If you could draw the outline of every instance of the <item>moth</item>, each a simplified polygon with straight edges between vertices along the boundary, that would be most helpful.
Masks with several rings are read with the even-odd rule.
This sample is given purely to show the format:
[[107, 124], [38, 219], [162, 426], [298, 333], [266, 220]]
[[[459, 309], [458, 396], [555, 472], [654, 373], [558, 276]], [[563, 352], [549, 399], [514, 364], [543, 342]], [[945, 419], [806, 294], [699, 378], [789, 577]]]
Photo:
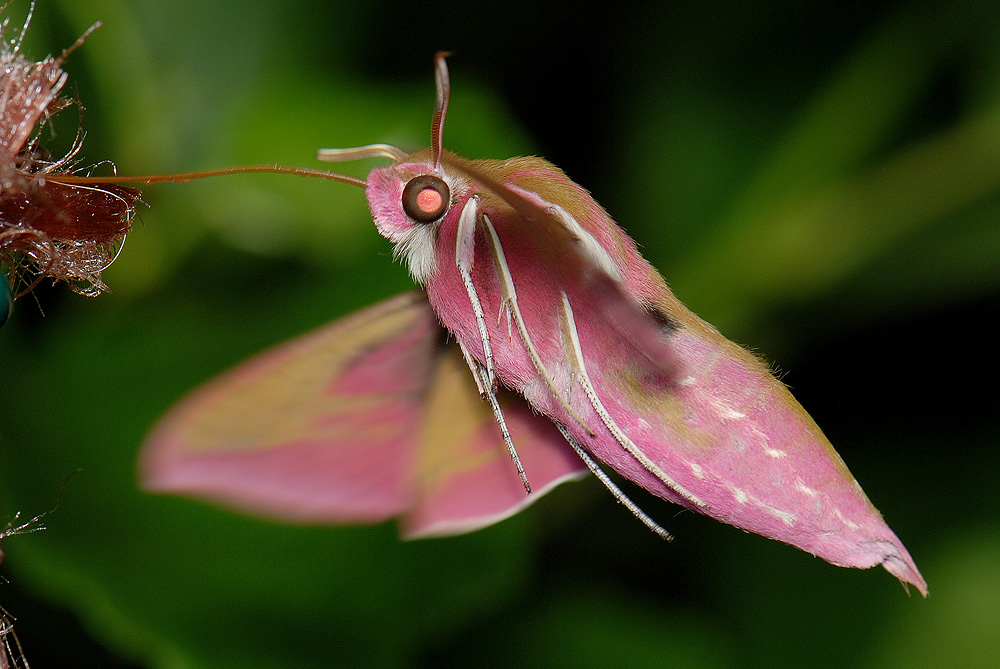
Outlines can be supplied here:
[[641, 520], [662, 536], [669, 536], [625, 495], [605, 473], [606, 467], [661, 498], [745, 530], [791, 544], [837, 565], [862, 568], [879, 565], [926, 595], [926, 584], [904, 546], [884, 521], [814, 421], [760, 360], [727, 339], [680, 303], [634, 243], [585, 190], [544, 159], [466, 160], [443, 149], [442, 138], [450, 91], [445, 53], [435, 58], [437, 93], [429, 149], [410, 154], [387, 144], [318, 151], [320, 161], [343, 161], [384, 156], [392, 164], [372, 170], [366, 180], [339, 178], [364, 187], [376, 227], [389, 240], [421, 289], [389, 299], [262, 354], [197, 390], [164, 416], [148, 437], [140, 463], [141, 479], [149, 489], [201, 497], [243, 510], [297, 522], [370, 523], [397, 517], [406, 537], [442, 536], [473, 531], [512, 515], [560, 483], [592, 472]]

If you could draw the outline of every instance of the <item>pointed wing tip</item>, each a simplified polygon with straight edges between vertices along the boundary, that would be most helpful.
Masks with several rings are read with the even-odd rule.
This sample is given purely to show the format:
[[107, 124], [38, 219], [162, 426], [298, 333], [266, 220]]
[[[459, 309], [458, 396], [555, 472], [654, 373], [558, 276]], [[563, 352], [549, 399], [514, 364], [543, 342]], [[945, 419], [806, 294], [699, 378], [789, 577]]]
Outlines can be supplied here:
[[880, 564], [887, 571], [898, 579], [909, 595], [908, 585], [913, 585], [925, 599], [928, 595], [928, 586], [906, 548], [890, 530], [890, 535], [879, 541], [868, 543], [869, 555], [876, 559], [868, 562], [867, 565], [857, 564], [853, 566], [871, 567]]
[[906, 548], [884, 523], [879, 522], [882, 531], [874, 533], [878, 538], [872, 538], [871, 533], [859, 540], [857, 536], [847, 535], [825, 546], [825, 550], [813, 554], [837, 566], [861, 569], [868, 569], [880, 565], [899, 580], [907, 592], [910, 585], [914, 586], [925, 599], [928, 595], [928, 586]]
[[905, 553], [905, 548], [902, 555], [898, 554], [892, 554], [885, 557], [881, 564], [888, 572], [899, 579], [904, 588], [909, 593], [908, 584], [915, 586], [923, 597], [927, 598], [929, 594], [927, 583], [920, 573], [913, 561]]

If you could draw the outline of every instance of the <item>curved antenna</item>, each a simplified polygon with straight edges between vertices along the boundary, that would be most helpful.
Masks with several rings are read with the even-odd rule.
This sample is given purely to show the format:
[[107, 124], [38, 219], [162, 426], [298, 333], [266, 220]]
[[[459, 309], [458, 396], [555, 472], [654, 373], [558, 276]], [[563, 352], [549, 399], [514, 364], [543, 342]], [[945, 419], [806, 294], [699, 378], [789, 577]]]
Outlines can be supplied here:
[[289, 167], [273, 165], [259, 165], [161, 175], [123, 176], [106, 176], [46, 175], [48, 181], [66, 184], [99, 184], [144, 183], [148, 184], [169, 182], [180, 183], [202, 178], [227, 175], [254, 173], [276, 173], [319, 178], [338, 181], [365, 188], [367, 184], [365, 180], [359, 178], [311, 168]]
[[446, 59], [451, 53], [442, 51], [435, 54], [436, 104], [432, 119], [431, 138], [432, 158], [436, 168], [440, 168], [441, 162], [443, 129], [450, 96], [450, 85]]
[[370, 158], [381, 157], [389, 158], [398, 162], [410, 155], [401, 149], [392, 145], [378, 143], [358, 147], [346, 148], [324, 149], [318, 150], [316, 156], [318, 160], [328, 162], [345, 162]]

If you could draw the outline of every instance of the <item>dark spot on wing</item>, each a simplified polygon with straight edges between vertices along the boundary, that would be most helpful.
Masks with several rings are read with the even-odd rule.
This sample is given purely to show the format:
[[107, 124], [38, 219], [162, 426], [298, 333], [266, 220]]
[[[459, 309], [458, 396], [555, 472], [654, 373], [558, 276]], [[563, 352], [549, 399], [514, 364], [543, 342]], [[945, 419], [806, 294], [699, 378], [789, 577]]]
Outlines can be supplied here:
[[646, 311], [656, 322], [660, 328], [665, 334], [670, 335], [680, 329], [680, 323], [670, 315], [662, 311], [651, 305], [646, 305]]

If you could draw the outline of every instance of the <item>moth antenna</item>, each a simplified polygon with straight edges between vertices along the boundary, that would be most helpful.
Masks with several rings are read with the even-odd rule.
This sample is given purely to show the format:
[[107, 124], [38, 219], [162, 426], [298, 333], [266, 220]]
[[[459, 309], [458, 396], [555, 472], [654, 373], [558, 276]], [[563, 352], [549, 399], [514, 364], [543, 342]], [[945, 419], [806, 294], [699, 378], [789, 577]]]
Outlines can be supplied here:
[[431, 136], [432, 159], [436, 170], [440, 171], [441, 165], [441, 157], [443, 149], [443, 130], [450, 97], [450, 83], [446, 60], [450, 53], [442, 51], [435, 54], [436, 104], [432, 119]]
[[359, 178], [323, 170], [308, 168], [273, 165], [257, 165], [160, 175], [122, 176], [104, 176], [52, 175], [45, 177], [50, 181], [71, 185], [76, 184], [164, 183], [168, 182], [181, 183], [203, 178], [228, 175], [255, 173], [268, 173], [287, 174], [306, 177], [313, 177], [337, 181], [365, 188], [368, 182]]
[[634, 458], [646, 469], [677, 494], [699, 507], [708, 508], [705, 502], [686, 489], [671, 478], [636, 445], [612, 418], [598, 396], [587, 373], [571, 305], [567, 295], [563, 291], [562, 296], [561, 324], [564, 338], [570, 345], [567, 352], [580, 384], [583, 388], [593, 408], [605, 426], [622, 448]]
[[326, 149], [320, 149], [316, 156], [318, 160], [326, 162], [345, 162], [378, 157], [386, 157], [398, 163], [410, 154], [393, 145], [378, 143], [358, 147]]
[[493, 256], [501, 291], [502, 298], [512, 316], [525, 349], [536, 371], [546, 384], [553, 396], [574, 420], [592, 436], [596, 434], [557, 388], [553, 379], [545, 367], [531, 339], [520, 311], [512, 276], [499, 238], [488, 216], [484, 214], [481, 219], [484, 223]]
[[619, 503], [623, 504], [633, 515], [659, 536], [669, 542], [674, 537], [664, 528], [657, 523], [623, 492], [600, 467], [594, 459], [569, 435], [564, 426], [557, 422], [556, 427], [589, 469], [613, 495]]

